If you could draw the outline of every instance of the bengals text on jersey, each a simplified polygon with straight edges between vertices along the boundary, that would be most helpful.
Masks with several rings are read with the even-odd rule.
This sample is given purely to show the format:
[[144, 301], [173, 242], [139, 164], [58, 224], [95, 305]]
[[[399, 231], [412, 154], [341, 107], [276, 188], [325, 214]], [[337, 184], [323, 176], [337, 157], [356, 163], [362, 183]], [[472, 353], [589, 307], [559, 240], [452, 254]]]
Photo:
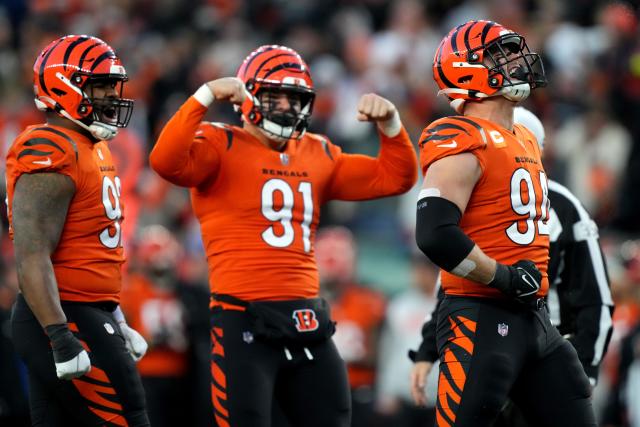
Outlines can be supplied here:
[[59, 173], [70, 177], [75, 185], [75, 194], [69, 206], [63, 230], [58, 245], [51, 258], [58, 286], [61, 301], [91, 302], [100, 301], [118, 302], [121, 283], [121, 265], [124, 261], [121, 234], [121, 224], [124, 208], [120, 199], [121, 183], [108, 147], [105, 141], [94, 142], [85, 135], [63, 127], [42, 124], [29, 127], [18, 136], [8, 151], [6, 169], [8, 211], [11, 237], [12, 203], [15, 185], [22, 174], [39, 173]]
[[[512, 132], [484, 119], [467, 116], [451, 116], [434, 121], [423, 132], [420, 139], [420, 160], [423, 173], [436, 161], [447, 156], [470, 152], [475, 155], [483, 172], [473, 191], [460, 223], [461, 230], [489, 256], [501, 263], [509, 265], [521, 259], [531, 259], [544, 276], [538, 296], [545, 296], [548, 288], [547, 270], [549, 239], [549, 206], [547, 177], [543, 168], [539, 148], [535, 138], [526, 127], [515, 124]], [[447, 294], [453, 295], [505, 297], [499, 290], [442, 271], [442, 285]]]

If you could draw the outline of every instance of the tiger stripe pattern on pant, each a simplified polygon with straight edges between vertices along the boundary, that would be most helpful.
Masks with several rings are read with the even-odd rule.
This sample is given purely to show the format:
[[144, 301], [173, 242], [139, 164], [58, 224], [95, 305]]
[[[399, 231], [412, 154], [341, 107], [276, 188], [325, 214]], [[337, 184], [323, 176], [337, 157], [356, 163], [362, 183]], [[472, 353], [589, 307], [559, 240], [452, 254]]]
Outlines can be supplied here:
[[474, 349], [474, 341], [477, 322], [462, 316], [448, 316], [449, 326], [449, 334], [441, 360], [438, 384], [438, 393], [436, 405], [436, 419], [438, 427], [450, 427], [455, 425], [457, 408], [461, 400]]

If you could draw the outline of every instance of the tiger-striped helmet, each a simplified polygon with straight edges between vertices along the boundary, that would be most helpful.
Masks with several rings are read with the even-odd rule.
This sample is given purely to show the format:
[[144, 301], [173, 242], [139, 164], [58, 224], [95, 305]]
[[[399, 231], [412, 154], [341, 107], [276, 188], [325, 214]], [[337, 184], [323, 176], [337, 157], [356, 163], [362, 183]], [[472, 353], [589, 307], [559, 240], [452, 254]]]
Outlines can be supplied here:
[[453, 108], [460, 114], [465, 101], [481, 101], [489, 97], [502, 96], [516, 102], [526, 99], [534, 88], [545, 86], [547, 82], [541, 58], [538, 54], [530, 52], [523, 36], [495, 22], [481, 20], [467, 22], [451, 30], [441, 42], [436, 52], [433, 63], [433, 76], [440, 89], [439, 93], [448, 97]]
[[[308, 127], [315, 97], [312, 80], [308, 66], [297, 52], [287, 47], [276, 45], [264, 45], [255, 50], [244, 60], [237, 73], [237, 77], [244, 82], [247, 92], [247, 97], [239, 108], [243, 120], [257, 126], [271, 138], [283, 140], [302, 137]], [[300, 102], [300, 110], [279, 111], [260, 101], [263, 92], [285, 93], [288, 97], [295, 96]]]
[[[68, 35], [52, 42], [39, 54], [34, 64], [34, 89], [36, 106], [43, 111], [52, 111], [78, 124], [89, 131], [98, 139], [110, 139], [116, 134], [117, 128], [127, 127], [133, 108], [133, 100], [121, 99], [124, 84], [128, 79], [125, 69], [112, 48], [99, 38], [83, 35]], [[98, 82], [114, 84], [119, 97], [95, 98], [86, 85]]]

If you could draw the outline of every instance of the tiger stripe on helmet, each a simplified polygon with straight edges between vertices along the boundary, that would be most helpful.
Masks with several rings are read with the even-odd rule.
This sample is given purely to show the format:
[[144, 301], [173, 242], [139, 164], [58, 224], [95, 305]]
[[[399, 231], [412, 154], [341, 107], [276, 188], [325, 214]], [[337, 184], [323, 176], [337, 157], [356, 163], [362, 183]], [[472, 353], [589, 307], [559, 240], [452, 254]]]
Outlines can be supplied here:
[[47, 62], [50, 56], [58, 45], [64, 41], [64, 38], [61, 38], [54, 44], [44, 53], [44, 57], [40, 65], [39, 74], [39, 79], [40, 85], [42, 89], [46, 94], [50, 94], [45, 81], [44, 74]]
[[467, 51], [472, 49], [471, 48], [469, 38], [471, 30], [476, 25], [480, 23], [476, 21], [472, 21], [471, 23], [466, 23], [467, 27], [464, 33], [464, 44]]
[[64, 68], [66, 71], [68, 65], [69, 59], [73, 50], [79, 45], [83, 43], [88, 40], [89, 40], [89, 37], [85, 36], [81, 36], [76, 40], [69, 44], [64, 54], [63, 60]]
[[489, 21], [482, 30], [481, 43], [484, 44], [486, 43], [486, 39], [490, 29], [497, 25], [495, 22], [491, 21]]
[[[291, 57], [296, 58], [296, 55], [291, 53], [284, 53], [273, 56], [272, 56], [263, 61], [260, 65], [256, 70], [254, 74], [254, 80], [258, 75], [266, 65], [269, 62], [282, 57]], [[280, 67], [275, 70], [273, 68], [266, 72], [267, 74], [262, 78], [266, 78], [266, 77], [274, 72], [279, 70], [284, 69], [284, 67]], [[292, 63], [285, 63], [288, 64], [294, 64]]]
[[78, 68], [81, 69], [83, 68], [83, 64], [87, 57], [88, 53], [96, 47], [101, 45], [101, 43], [95, 43], [85, 49], [81, 55], [79, 60], [78, 63]]
[[104, 61], [108, 59], [113, 59], [116, 57], [114, 52], [110, 50], [103, 53], [95, 60], [90, 69], [92, 72]]

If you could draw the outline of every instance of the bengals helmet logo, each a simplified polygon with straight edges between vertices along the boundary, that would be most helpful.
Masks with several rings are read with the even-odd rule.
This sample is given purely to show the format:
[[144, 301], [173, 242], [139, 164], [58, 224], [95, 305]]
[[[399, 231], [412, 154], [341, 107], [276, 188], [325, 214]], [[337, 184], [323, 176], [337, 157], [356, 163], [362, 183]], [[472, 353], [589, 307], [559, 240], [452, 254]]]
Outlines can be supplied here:
[[317, 330], [319, 326], [319, 323], [316, 317], [316, 313], [311, 309], [300, 309], [293, 312], [292, 316], [296, 323], [296, 328], [298, 332], [309, 332]]

